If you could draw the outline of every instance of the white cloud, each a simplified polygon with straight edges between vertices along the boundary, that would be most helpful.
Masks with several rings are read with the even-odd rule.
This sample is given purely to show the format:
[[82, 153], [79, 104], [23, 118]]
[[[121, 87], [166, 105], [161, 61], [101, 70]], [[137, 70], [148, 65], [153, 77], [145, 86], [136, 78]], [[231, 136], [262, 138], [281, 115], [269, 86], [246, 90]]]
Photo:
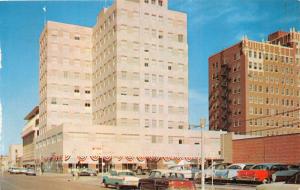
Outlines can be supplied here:
[[241, 4], [239, 1], [231, 0], [222, 1], [214, 0], [187, 0], [183, 1], [181, 0], [177, 0], [176, 3], [178, 3], [177, 9], [188, 12], [189, 13], [188, 17], [189, 21], [193, 26], [201, 24], [201, 25], [210, 23], [217, 19], [222, 19], [222, 22], [226, 22], [228, 24], [233, 25], [237, 25], [244, 22], [256, 22], [265, 19], [269, 16], [267, 13], [261, 11], [259, 5], [251, 2], [244, 1], [243, 0]]

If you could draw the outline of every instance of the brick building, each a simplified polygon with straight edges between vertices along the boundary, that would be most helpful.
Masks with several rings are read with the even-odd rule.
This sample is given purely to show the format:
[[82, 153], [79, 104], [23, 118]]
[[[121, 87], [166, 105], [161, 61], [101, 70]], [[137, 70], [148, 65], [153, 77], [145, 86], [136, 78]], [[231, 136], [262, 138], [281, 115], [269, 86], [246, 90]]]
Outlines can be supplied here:
[[[263, 137], [239, 138], [232, 135], [225, 135], [223, 139], [227, 139], [226, 143], [224, 144], [225, 150], [231, 148], [231, 151], [226, 151], [224, 157], [227, 157], [224, 160], [235, 163], [258, 163], [275, 162], [293, 164], [300, 164], [300, 133], [296, 134], [291, 134], [272, 136]], [[228, 141], [230, 137], [232, 141]]]
[[299, 75], [300, 53], [300, 33], [295, 31], [295, 29], [291, 29], [290, 32], [279, 31], [269, 35], [267, 42], [261, 42], [249, 40], [245, 37], [238, 43], [213, 55], [209, 59], [209, 124], [211, 130], [224, 130], [242, 134], [246, 133], [260, 135], [274, 135], [299, 132], [299, 94]]

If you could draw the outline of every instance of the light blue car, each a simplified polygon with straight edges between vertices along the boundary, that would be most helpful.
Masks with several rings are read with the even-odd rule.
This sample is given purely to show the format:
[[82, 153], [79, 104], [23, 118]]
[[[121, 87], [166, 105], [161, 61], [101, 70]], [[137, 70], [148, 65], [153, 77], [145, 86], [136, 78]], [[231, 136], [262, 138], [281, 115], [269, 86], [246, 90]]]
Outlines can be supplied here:
[[222, 170], [217, 170], [215, 173], [215, 179], [218, 180], [233, 180], [233, 182], [236, 178], [239, 170], [247, 170], [251, 168], [254, 164], [244, 164], [240, 163], [238, 164], [233, 164], [227, 167], [226, 169]]
[[132, 171], [128, 170], [113, 170], [103, 176], [102, 181], [105, 186], [106, 187], [110, 186], [114, 186], [117, 189], [119, 189], [123, 187], [127, 187], [136, 188], [138, 187], [138, 183], [140, 178], [136, 177], [134, 173]]

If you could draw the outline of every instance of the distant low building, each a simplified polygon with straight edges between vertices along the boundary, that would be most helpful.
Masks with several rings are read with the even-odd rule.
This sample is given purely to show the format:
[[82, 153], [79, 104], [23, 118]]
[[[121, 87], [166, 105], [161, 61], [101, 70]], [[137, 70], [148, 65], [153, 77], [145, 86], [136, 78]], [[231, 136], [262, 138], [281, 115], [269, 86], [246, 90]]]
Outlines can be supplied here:
[[[47, 140], [43, 140], [39, 136], [37, 142], [37, 157], [41, 157], [41, 163], [44, 167], [44, 171], [57, 172], [66, 172], [80, 163], [81, 167], [97, 168], [103, 159], [105, 163], [104, 170], [112, 168], [121, 169], [132, 169], [138, 166], [146, 168], [165, 168], [168, 164], [177, 163], [183, 160], [187, 161], [192, 165], [196, 166], [199, 162], [201, 151], [201, 132], [196, 130], [187, 130], [149, 129], [145, 129], [138, 127], [127, 128], [123, 127], [92, 125], [76, 126], [65, 124], [56, 127], [48, 131], [48, 136]], [[226, 132], [210, 131], [204, 131], [205, 151], [205, 157], [208, 163], [212, 159], [217, 160], [221, 160], [220, 151], [220, 136]]]
[[226, 139], [223, 147], [225, 151], [224, 161], [227, 161], [235, 163], [267, 163], [274, 162], [278, 163], [295, 164], [300, 164], [300, 133], [296, 134], [288, 134], [275, 136], [253, 137], [241, 135], [227, 134], [222, 137], [222, 140]]
[[36, 163], [35, 150], [35, 141], [39, 131], [38, 129], [39, 121], [39, 109], [37, 105], [24, 119], [26, 120], [26, 123], [21, 134], [22, 135], [23, 145], [23, 166], [26, 167], [35, 167]]
[[8, 156], [4, 155], [0, 155], [0, 172], [5, 171], [7, 171], [9, 167], [8, 164]]
[[13, 144], [9, 146], [8, 162], [8, 166], [11, 167], [21, 167], [22, 165], [23, 148], [23, 145], [21, 144]]

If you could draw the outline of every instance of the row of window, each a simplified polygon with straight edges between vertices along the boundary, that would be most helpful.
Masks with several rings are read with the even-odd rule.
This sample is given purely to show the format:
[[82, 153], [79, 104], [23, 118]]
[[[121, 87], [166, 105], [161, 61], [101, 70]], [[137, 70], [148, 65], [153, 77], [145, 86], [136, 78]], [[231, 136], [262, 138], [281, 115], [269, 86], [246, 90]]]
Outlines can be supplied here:
[[262, 59], [273, 61], [281, 61], [283, 63], [291, 63], [292, 65], [293, 61], [293, 58], [291, 57], [285, 56], [281, 56], [274, 54], [258, 52], [250, 50], [248, 53], [249, 58], [253, 58]]
[[150, 0], [144, 0], [144, 3], [149, 4], [147, 3], [151, 3], [149, 2], [151, 1], [152, 6], [153, 5], [159, 4], [157, 5], [162, 6], [163, 6], [163, 0]]
[[50, 137], [49, 137], [46, 139], [36, 142], [37, 149], [38, 148], [45, 147], [45, 146], [57, 143], [58, 142], [62, 141], [63, 137], [62, 133], [60, 133], [55, 135], [54, 135]]
[[[59, 104], [58, 99], [53, 97], [53, 99], [52, 97], [50, 103], [55, 105], [58, 104]], [[71, 104], [68, 103], [71, 101], [65, 101], [67, 100], [61, 101], [60, 99], [61, 103], [60, 101], [61, 105], [67, 106]], [[91, 106], [90, 102], [85, 102], [84, 105], [84, 107], [91, 107]], [[79, 100], [73, 100], [72, 106], [73, 105], [81, 106], [79, 105], [81, 104], [75, 104], [75, 102], [81, 101]]]
[[262, 93], [273, 94], [289, 96], [300, 96], [299, 90], [292, 89], [286, 88], [281, 88], [270, 86], [266, 86], [254, 84], [249, 84], [249, 92], [255, 92]]
[[286, 75], [281, 77], [269, 76], [258, 75], [253, 72], [250, 72], [248, 75], [249, 82], [250, 81], [264, 82], [278, 84], [290, 85], [294, 85], [295, 83], [295, 82], [294, 78], [290, 77], [292, 78], [287, 77]]
[[285, 109], [279, 110], [281, 109], [268, 108], [256, 107], [250, 106], [249, 109], [249, 114], [254, 115], [262, 115], [279, 116], [293, 117], [297, 117], [299, 116], [298, 111], [290, 110], [283, 110]]
[[249, 120], [249, 125], [252, 126], [269, 126], [280, 127], [278, 126], [283, 127], [296, 127], [294, 126], [298, 127], [298, 123], [296, 122], [290, 121], [286, 121], [270, 119], [271, 120], [267, 119], [253, 119]]

